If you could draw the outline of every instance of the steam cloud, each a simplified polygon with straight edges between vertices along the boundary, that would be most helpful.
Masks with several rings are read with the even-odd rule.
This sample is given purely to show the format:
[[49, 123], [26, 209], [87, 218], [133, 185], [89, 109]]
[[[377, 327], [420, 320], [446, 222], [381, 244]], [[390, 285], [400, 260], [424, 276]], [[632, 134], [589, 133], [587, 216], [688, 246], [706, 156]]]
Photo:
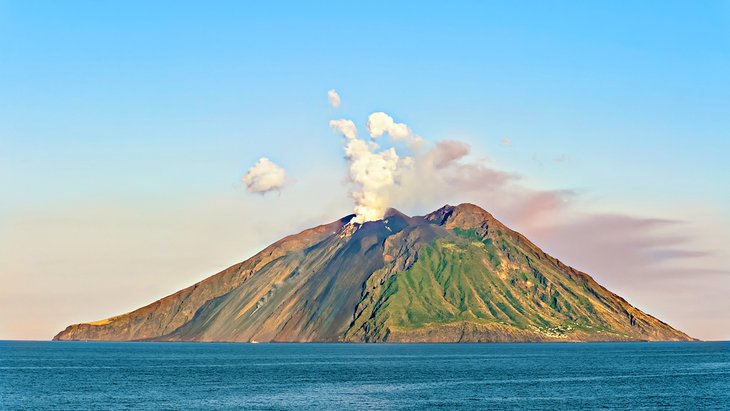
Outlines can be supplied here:
[[[469, 162], [464, 159], [470, 154], [470, 147], [462, 142], [451, 140], [439, 141], [426, 150], [427, 142], [411, 130], [406, 124], [398, 123], [389, 115], [383, 112], [375, 112], [368, 116], [366, 127], [370, 138], [360, 138], [355, 123], [348, 119], [330, 120], [330, 127], [344, 136], [346, 143], [344, 149], [348, 165], [349, 180], [356, 186], [351, 194], [356, 204], [353, 222], [360, 223], [382, 219], [388, 207], [395, 203], [401, 206], [412, 206], [429, 205], [446, 195], [474, 190], [484, 191], [495, 190], [516, 177], [510, 174], [491, 169], [478, 162]], [[410, 155], [400, 156], [393, 145], [398, 145]], [[389, 143], [392, 147], [384, 148], [380, 146]], [[390, 141], [379, 139], [386, 135]]]
[[261, 157], [254, 166], [250, 168], [241, 180], [247, 186], [247, 190], [253, 193], [264, 194], [270, 191], [281, 189], [285, 185], [286, 179], [286, 173], [284, 169], [265, 157]]
[[336, 90], [332, 89], [328, 91], [327, 95], [328, 101], [331, 107], [335, 108], [339, 108], [339, 107], [341, 103], [341, 99], [339, 95]]
[[423, 145], [424, 141], [421, 137], [414, 135], [410, 128], [406, 124], [400, 123], [396, 123], [392, 117], [383, 112], [377, 112], [371, 114], [368, 118], [366, 128], [369, 130], [371, 138], [376, 139], [387, 133], [394, 141], [405, 141], [411, 148], [418, 149]]
[[357, 128], [351, 120], [342, 119], [329, 121], [330, 127], [341, 134], [346, 138], [345, 153], [348, 163], [350, 180], [360, 187], [351, 193], [356, 205], [354, 210], [356, 215], [353, 222], [362, 223], [382, 218], [389, 203], [389, 190], [397, 181], [397, 170], [408, 160], [400, 159], [394, 148], [378, 151], [380, 147], [377, 143], [358, 138], [357, 133]]

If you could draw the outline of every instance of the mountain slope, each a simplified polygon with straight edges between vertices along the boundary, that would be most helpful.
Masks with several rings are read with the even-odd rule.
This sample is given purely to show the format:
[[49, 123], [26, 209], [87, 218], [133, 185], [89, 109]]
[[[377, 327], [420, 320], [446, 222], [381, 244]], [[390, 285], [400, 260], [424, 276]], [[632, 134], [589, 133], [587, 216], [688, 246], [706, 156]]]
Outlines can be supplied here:
[[545, 254], [522, 235], [507, 228], [487, 212], [471, 204], [444, 207], [423, 217], [409, 217], [391, 209], [383, 220], [358, 224], [347, 224], [352, 216], [284, 238], [247, 260], [179, 292], [130, 313], [96, 322], [71, 325], [53, 339], [61, 340], [247, 341], [414, 341], [584, 341], [691, 340], [685, 334], [635, 308], [582, 273]]

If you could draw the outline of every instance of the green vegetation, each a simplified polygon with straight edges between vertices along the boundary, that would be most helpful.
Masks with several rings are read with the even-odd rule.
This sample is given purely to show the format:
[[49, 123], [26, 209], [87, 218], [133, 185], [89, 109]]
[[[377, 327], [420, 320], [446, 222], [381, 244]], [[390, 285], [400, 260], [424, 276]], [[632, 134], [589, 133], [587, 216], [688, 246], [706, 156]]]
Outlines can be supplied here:
[[[500, 260], [498, 252], [491, 239], [481, 241], [473, 230], [455, 230], [458, 237], [445, 238], [423, 247], [420, 251], [418, 261], [407, 270], [392, 277], [381, 290], [373, 309], [368, 312], [369, 329], [384, 329], [385, 325], [405, 329], [414, 329], [428, 325], [453, 323], [463, 321], [487, 323], [499, 322], [526, 329], [531, 323], [528, 310], [525, 306], [524, 290], [499, 277]], [[365, 316], [361, 316], [354, 326], [361, 326]], [[548, 325], [547, 321], [541, 318], [536, 321], [541, 325]], [[522, 278], [528, 277], [521, 273]]]
[[593, 334], [607, 329], [595, 307], [596, 300], [580, 286], [575, 286], [544, 261], [535, 261], [525, 256], [525, 252], [499, 231], [496, 238], [482, 238], [475, 229], [454, 228], [452, 236], [440, 238], [420, 249], [417, 261], [410, 268], [391, 276], [381, 287], [369, 282], [367, 288], [373, 290], [368, 301], [362, 303], [362, 314], [357, 316], [348, 333], [364, 333], [364, 339], [382, 339], [389, 329], [410, 330], [467, 322], [486, 325], [497, 324], [531, 332], [551, 338], [562, 338], [574, 332]]

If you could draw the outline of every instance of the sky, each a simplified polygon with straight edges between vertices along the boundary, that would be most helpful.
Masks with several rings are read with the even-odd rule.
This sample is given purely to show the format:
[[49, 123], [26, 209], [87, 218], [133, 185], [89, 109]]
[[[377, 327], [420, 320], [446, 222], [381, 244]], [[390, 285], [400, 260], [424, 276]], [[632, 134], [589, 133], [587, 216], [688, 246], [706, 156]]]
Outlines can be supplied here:
[[[368, 115], [383, 111], [424, 140], [428, 150], [447, 140], [465, 149], [445, 175], [429, 174], [436, 183], [403, 181], [388, 204], [412, 215], [425, 214], [447, 203], [471, 202], [479, 205], [562, 261], [584, 271], [634, 305], [699, 339], [730, 339], [730, 165], [730, 2], [530, 1], [502, 2], [352, 2], [102, 2], [0, 1], [0, 339], [48, 339], [71, 323], [97, 320], [138, 308], [247, 258], [282, 236], [350, 214], [355, 205], [351, 195], [358, 190], [343, 150], [346, 141], [329, 127], [332, 120], [351, 119], [365, 138]], [[263, 193], [252, 192], [242, 178], [263, 156], [286, 173], [282, 188]], [[327, 91], [336, 90], [341, 104], [333, 108]], [[395, 143], [401, 157], [419, 155]]]

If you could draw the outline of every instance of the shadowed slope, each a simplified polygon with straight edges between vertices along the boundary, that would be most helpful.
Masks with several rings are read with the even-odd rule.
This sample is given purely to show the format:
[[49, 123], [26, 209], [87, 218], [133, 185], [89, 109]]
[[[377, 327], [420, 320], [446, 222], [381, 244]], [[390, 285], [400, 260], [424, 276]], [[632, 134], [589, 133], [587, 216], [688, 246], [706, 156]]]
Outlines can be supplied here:
[[351, 215], [332, 223], [309, 229], [295, 235], [288, 236], [266, 248], [248, 260], [230, 267], [223, 271], [180, 291], [132, 312], [95, 322], [70, 325], [53, 339], [76, 340], [117, 340], [121, 341], [150, 339], [171, 333], [194, 318], [196, 312], [208, 302], [220, 297], [237, 288], [262, 268], [284, 256], [299, 252], [329, 237], [342, 228], [353, 216]]

